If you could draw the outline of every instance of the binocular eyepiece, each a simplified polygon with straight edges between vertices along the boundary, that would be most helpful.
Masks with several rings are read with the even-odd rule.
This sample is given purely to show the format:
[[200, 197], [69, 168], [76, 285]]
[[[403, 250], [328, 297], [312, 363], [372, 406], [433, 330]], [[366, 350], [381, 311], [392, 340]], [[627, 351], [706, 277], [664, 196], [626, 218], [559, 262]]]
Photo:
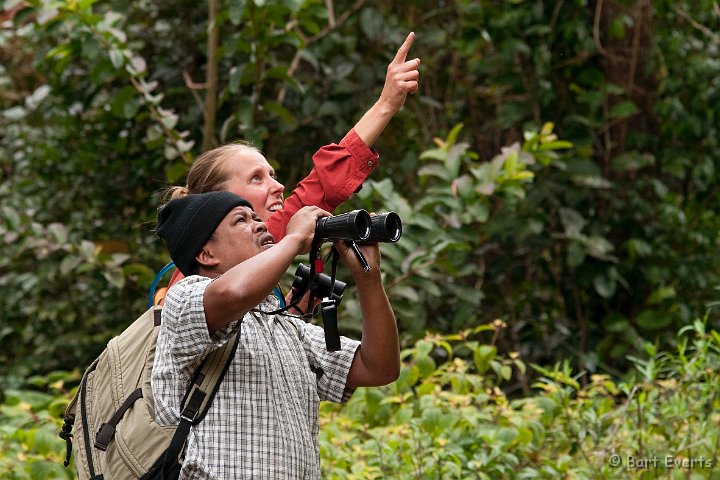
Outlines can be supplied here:
[[394, 212], [387, 212], [372, 217], [364, 210], [355, 210], [343, 214], [319, 219], [316, 224], [315, 241], [319, 242], [341, 240], [363, 242], [397, 242], [402, 234], [402, 223], [400, 217]]

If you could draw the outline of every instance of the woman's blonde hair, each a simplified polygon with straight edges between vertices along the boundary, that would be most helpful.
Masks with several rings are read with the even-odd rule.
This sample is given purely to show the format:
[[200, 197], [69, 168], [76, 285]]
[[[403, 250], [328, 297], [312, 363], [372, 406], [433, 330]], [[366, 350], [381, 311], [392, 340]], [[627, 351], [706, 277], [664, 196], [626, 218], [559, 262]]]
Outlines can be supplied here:
[[194, 161], [187, 174], [187, 184], [183, 186], [176, 186], [170, 187], [164, 191], [162, 197], [165, 202], [192, 194], [204, 193], [223, 190], [225, 184], [230, 178], [230, 174], [225, 165], [225, 161], [230, 154], [249, 150], [261, 153], [255, 146], [250, 143], [242, 141], [238, 141], [220, 146], [205, 152]]

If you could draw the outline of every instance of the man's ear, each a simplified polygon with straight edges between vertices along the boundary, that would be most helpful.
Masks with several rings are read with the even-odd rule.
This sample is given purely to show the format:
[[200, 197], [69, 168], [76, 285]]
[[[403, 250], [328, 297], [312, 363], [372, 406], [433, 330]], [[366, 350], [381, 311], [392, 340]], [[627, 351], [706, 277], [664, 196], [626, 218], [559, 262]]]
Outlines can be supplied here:
[[196, 256], [196, 261], [202, 266], [208, 268], [212, 268], [217, 266], [220, 262], [218, 258], [214, 256], [211, 250], [205, 245], [202, 249]]

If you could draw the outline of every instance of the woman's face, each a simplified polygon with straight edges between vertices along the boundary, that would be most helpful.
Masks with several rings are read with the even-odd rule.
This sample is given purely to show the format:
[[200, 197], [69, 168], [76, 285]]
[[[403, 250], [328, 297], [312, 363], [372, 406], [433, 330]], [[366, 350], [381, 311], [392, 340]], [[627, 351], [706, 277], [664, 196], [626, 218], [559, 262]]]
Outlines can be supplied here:
[[225, 161], [225, 166], [228, 170], [229, 179], [224, 185], [224, 189], [241, 196], [252, 204], [255, 212], [263, 222], [267, 221], [271, 214], [282, 208], [284, 187], [276, 178], [274, 170], [261, 153], [249, 148], [245, 148], [228, 155]]

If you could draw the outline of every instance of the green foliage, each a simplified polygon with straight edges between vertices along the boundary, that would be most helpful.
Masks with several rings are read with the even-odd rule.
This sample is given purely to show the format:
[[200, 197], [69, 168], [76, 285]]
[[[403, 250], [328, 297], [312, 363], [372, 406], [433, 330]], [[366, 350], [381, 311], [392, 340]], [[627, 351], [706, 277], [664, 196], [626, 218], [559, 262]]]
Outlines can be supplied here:
[[0, 478], [11, 480], [26, 480], [69, 479], [75, 478], [74, 470], [63, 467], [65, 455], [64, 442], [60, 441], [57, 435], [61, 425], [60, 419], [68, 403], [67, 392], [64, 387], [66, 381], [77, 383], [79, 375], [65, 372], [55, 372], [46, 376], [29, 378], [26, 390], [9, 389], [2, 392], [4, 400], [0, 405]]
[[[525, 364], [515, 355], [498, 355], [494, 344], [480, 341], [487, 331], [495, 336], [502, 326], [498, 323], [448, 336], [430, 335], [402, 353], [405, 360], [399, 380], [384, 389], [360, 389], [345, 407], [323, 404], [320, 440], [324, 478], [343, 479], [388, 478], [479, 478], [483, 479], [566, 478], [578, 479], [653, 478], [717, 478], [717, 461], [720, 450], [719, 404], [717, 363], [720, 359], [720, 333], [708, 329], [705, 321], [698, 320], [680, 332], [677, 354], [661, 353], [649, 349], [649, 355], [634, 360], [637, 373], [619, 384], [606, 375], [576, 376], [566, 362], [549, 369], [533, 366], [542, 377], [533, 385], [533, 391], [520, 397], [502, 392], [511, 375], [525, 376]], [[645, 467], [637, 468], [641, 461], [648, 461]]]
[[[402, 215], [407, 231], [400, 244], [385, 247], [386, 279], [407, 343], [429, 327], [451, 332], [501, 318], [510, 326], [497, 341], [499, 351], [519, 351], [527, 360], [548, 364], [570, 356], [581, 369], [622, 371], [645, 338], [673, 347], [673, 332], [703, 312], [720, 280], [718, 178], [720, 160], [718, 144], [718, 18], [712, 1], [605, 2], [465, 1], [450, 2], [231, 2], [220, 5], [212, 23], [205, 3], [30, 1], [6, 3], [0, 35], [0, 235], [4, 251], [0, 263], [0, 353], [3, 381], [18, 385], [27, 374], [84, 365], [141, 310], [151, 277], [168, 259], [152, 232], [159, 188], [181, 180], [192, 160], [206, 146], [242, 138], [259, 144], [289, 189], [311, 168], [310, 154], [320, 145], [339, 140], [378, 95], [388, 62], [409, 29], [418, 33], [410, 55], [422, 58], [420, 91], [409, 99], [376, 144], [384, 160], [353, 205], [379, 210], [394, 209]], [[346, 296], [347, 313], [356, 319], [357, 304]], [[214, 27], [220, 35], [213, 51], [207, 45]]]
[[[480, 478], [484, 479], [565, 478], [579, 479], [650, 478], [717, 478], [717, 460], [720, 453], [720, 395], [717, 391], [720, 333], [707, 327], [707, 319], [694, 321], [678, 333], [676, 352], [661, 352], [653, 344], [645, 344], [646, 355], [632, 359], [634, 369], [620, 382], [607, 375], [575, 373], [566, 361], [551, 368], [532, 365], [537, 378], [531, 386], [526, 384], [531, 373], [518, 353], [500, 354], [495, 343], [506, 325], [501, 320], [449, 335], [429, 334], [401, 353], [403, 364], [399, 379], [388, 387], [359, 389], [346, 405], [322, 403], [320, 441], [323, 478], [342, 479], [399, 478]], [[55, 372], [46, 376], [30, 378], [23, 389], [7, 389], [0, 407], [0, 476], [10, 479], [73, 478], [61, 465], [65, 454], [65, 443], [56, 436], [61, 426], [60, 418], [69, 400], [67, 385], [77, 385], [79, 373]], [[523, 379], [524, 391], [509, 394], [506, 390], [512, 379]]]
[[[323, 406], [322, 463], [329, 478], [714, 478], [709, 469], [615, 470], [606, 463], [615, 452], [623, 458], [718, 458], [717, 333], [709, 320], [696, 322], [720, 282], [719, 126], [718, 6], [712, 0], [637, 2], [536, 1], [376, 2], [335, 1], [231, 2], [221, 5], [211, 25], [206, 3], [5, 1], [0, 32], [0, 350], [0, 377], [6, 397], [0, 408], [0, 475], [4, 478], [65, 478], [58, 466], [62, 452], [47, 442], [65, 397], [54, 375], [27, 378], [32, 374], [84, 366], [142, 310], [152, 275], [168, 260], [152, 233], [159, 188], [180, 181], [202, 146], [241, 138], [257, 142], [289, 187], [310, 170], [310, 154], [320, 145], [339, 140], [379, 93], [387, 64], [409, 29], [418, 33], [410, 55], [422, 58], [420, 92], [409, 100], [376, 144], [384, 160], [349, 207], [398, 211], [406, 227], [401, 242], [383, 246], [385, 282], [400, 324], [406, 362], [400, 380], [387, 389], [359, 391], [343, 409]], [[342, 329], [358, 329], [358, 304], [350, 289], [343, 301]], [[221, 33], [213, 54], [206, 45], [213, 26]], [[525, 362], [543, 377], [531, 386]], [[215, 68], [218, 84], [208, 81]]]
[[[435, 139], [437, 147], [420, 153], [423, 166], [418, 172], [424, 194], [413, 200], [402, 196], [389, 178], [367, 182], [354, 205], [372, 211], [395, 210], [403, 220], [403, 236], [400, 242], [383, 246], [383, 271], [386, 276], [386, 288], [401, 326], [400, 331], [409, 338], [416, 337], [429, 327], [451, 332], [481, 322], [476, 313], [483, 299], [482, 284], [485, 273], [485, 255], [489, 239], [483, 227], [502, 207], [506, 212], [521, 203], [535, 175], [534, 171], [549, 165], [559, 157], [558, 150], [570, 147], [570, 143], [558, 141], [549, 123], [539, 132], [526, 131], [524, 144], [513, 144], [488, 162], [481, 162], [466, 142], [458, 141], [463, 125], [459, 124], [450, 132], [445, 140]], [[347, 300], [346, 319], [359, 318], [359, 309], [354, 295]]]

